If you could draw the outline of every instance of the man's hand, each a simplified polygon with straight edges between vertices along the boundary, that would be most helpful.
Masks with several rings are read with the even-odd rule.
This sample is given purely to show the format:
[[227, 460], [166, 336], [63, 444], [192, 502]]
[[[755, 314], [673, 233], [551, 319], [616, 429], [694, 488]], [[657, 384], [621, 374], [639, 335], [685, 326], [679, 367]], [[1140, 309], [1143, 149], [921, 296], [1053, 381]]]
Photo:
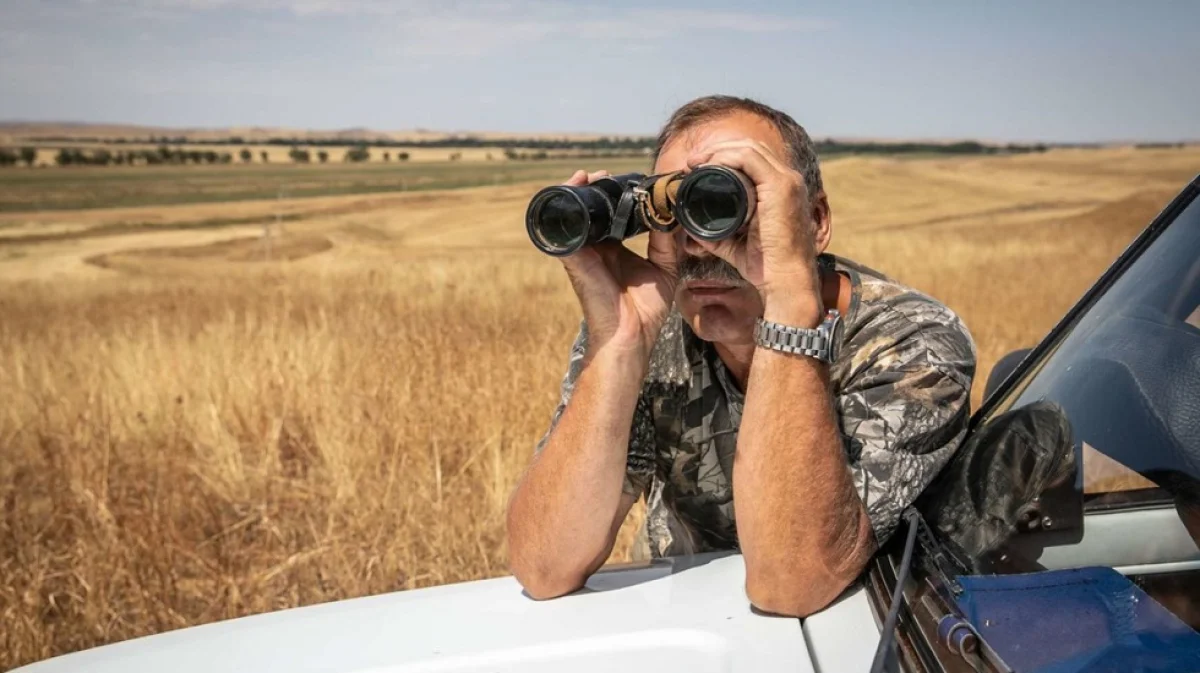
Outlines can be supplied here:
[[[587, 247], [561, 259], [579, 299], [588, 325], [589, 355], [604, 351], [634, 355], [643, 362], [648, 361], [650, 351], [668, 314], [673, 300], [676, 282], [676, 255], [674, 241], [669, 235], [651, 231], [647, 258], [642, 258], [618, 242], [607, 242]], [[607, 170], [589, 174], [580, 170], [565, 185], [581, 186], [608, 175]]]
[[803, 176], [778, 157], [762, 142], [748, 140], [715, 143], [691, 155], [687, 162], [692, 169], [707, 164], [718, 164], [740, 170], [755, 183], [757, 207], [743, 234], [720, 241], [698, 243], [712, 254], [732, 264], [746, 280], [755, 285], [764, 301], [766, 318], [802, 327], [815, 327], [823, 315], [820, 281], [815, 263], [818, 237], [825, 235], [822, 223], [815, 221]]
[[[733, 470], [737, 531], [746, 566], [746, 592], [754, 606], [767, 612], [803, 617], [824, 607], [854, 579], [874, 548], [871, 524], [854, 488], [831, 395], [828, 368], [812, 360], [759, 349], [752, 360]], [[816, 258], [829, 239], [828, 218], [820, 199], [810, 198], [802, 175], [784, 162], [761, 142], [741, 140], [715, 143], [694, 153], [686, 162], [692, 168], [715, 163], [742, 171], [755, 184], [757, 207], [743, 235], [716, 242], [696, 241], [702, 248], [732, 264], [761, 293], [765, 318], [803, 328], [816, 328], [825, 312]]]

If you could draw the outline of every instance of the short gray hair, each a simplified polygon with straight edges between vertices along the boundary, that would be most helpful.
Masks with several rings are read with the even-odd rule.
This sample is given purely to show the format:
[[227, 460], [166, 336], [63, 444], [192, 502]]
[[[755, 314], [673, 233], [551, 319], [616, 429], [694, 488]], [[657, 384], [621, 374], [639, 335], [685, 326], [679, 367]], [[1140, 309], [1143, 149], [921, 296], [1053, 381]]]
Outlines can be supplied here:
[[788, 151], [790, 165], [803, 176], [810, 199], [824, 190], [818, 159], [814, 145], [806, 130], [786, 113], [754, 100], [726, 95], [712, 95], [695, 99], [678, 108], [667, 121], [658, 135], [652, 155], [652, 165], [656, 163], [663, 148], [677, 136], [701, 124], [739, 112], [753, 114], [771, 123], [781, 136]]

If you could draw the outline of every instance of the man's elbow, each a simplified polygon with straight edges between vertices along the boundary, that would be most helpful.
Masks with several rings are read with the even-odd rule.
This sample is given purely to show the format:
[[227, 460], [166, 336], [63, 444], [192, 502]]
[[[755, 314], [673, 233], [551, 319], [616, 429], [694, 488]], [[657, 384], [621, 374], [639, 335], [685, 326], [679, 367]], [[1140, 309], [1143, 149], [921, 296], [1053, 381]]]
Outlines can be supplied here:
[[826, 608], [860, 576], [869, 558], [869, 554], [856, 553], [853, 558], [834, 567], [821, 564], [792, 563], [785, 568], [765, 567], [759, 564], [748, 563], [745, 590], [750, 603], [760, 612], [789, 617], [805, 618]]
[[835, 582], [824, 579], [813, 581], [813, 579], [775, 577], [767, 579], [754, 579], [748, 575], [746, 585], [746, 594], [752, 606], [760, 612], [780, 616], [805, 618], [826, 608], [853, 582], [853, 577]]
[[547, 600], [563, 596], [573, 592], [582, 587], [586, 580], [586, 574], [545, 566], [523, 567], [515, 563], [511, 569], [514, 576], [530, 597], [536, 600]]

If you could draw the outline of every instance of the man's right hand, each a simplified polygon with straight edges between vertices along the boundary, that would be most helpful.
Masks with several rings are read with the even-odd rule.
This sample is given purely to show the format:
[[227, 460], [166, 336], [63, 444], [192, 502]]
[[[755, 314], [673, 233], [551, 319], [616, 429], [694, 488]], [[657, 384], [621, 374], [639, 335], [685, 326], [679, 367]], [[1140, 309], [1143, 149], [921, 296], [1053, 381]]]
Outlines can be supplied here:
[[[520, 481], [509, 504], [507, 520], [510, 569], [533, 598], [545, 599], [576, 590], [608, 559], [622, 523], [638, 497], [623, 490], [631, 428], [650, 353], [670, 309], [675, 289], [675, 246], [669, 234], [652, 233], [647, 260], [615, 242], [589, 246], [561, 259], [580, 300], [587, 323], [587, 351], [572, 393], [544, 447]], [[566, 184], [580, 187], [608, 174], [604, 172], [589, 174], [579, 170]]]
[[[619, 242], [611, 241], [585, 247], [561, 259], [581, 304], [588, 327], [589, 358], [605, 351], [623, 355], [634, 355], [645, 363], [674, 301], [676, 281], [676, 249], [672, 234], [651, 231], [647, 258], [642, 258]], [[583, 186], [609, 174], [606, 170], [589, 174], [580, 169], [564, 185]]]

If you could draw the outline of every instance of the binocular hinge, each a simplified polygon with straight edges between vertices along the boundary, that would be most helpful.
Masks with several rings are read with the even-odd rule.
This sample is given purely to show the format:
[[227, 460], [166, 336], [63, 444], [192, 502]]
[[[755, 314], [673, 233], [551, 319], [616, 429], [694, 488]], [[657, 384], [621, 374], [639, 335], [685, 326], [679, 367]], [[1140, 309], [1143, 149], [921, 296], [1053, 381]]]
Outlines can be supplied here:
[[[636, 198], [643, 220], [647, 226], [656, 231], [665, 233], [673, 230], [676, 223], [673, 200], [667, 186], [670, 181], [678, 177], [679, 171], [659, 176], [653, 176], [646, 181], [631, 188]], [[663, 185], [656, 185], [660, 181]]]

